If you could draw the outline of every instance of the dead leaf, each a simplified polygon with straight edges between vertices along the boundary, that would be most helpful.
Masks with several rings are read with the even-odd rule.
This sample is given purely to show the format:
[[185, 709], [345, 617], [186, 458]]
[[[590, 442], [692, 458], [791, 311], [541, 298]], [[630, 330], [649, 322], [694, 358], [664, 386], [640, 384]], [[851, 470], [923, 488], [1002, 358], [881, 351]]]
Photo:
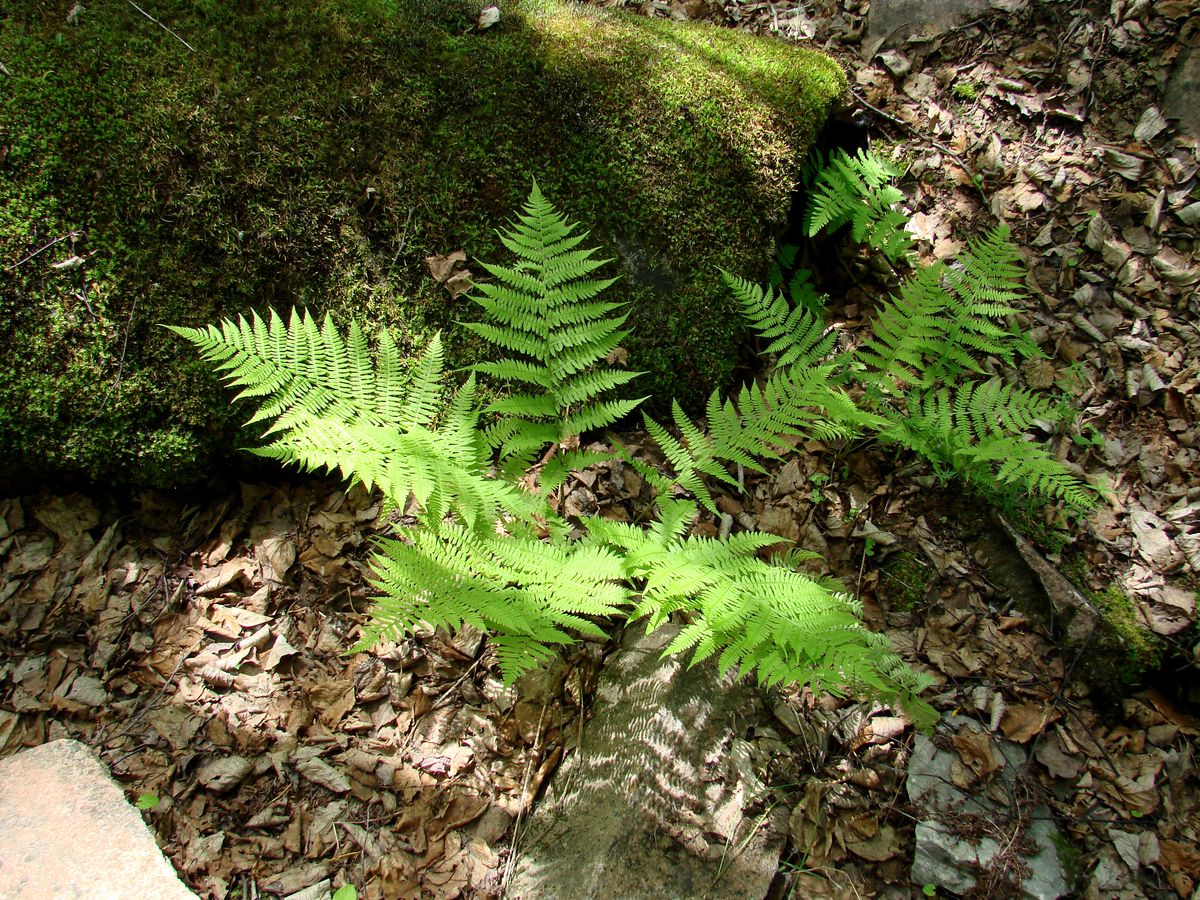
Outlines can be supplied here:
[[988, 733], [976, 730], [968, 726], [963, 726], [958, 733], [953, 736], [952, 740], [962, 762], [967, 767], [981, 780], [987, 780], [1002, 767], [997, 758], [991, 737]]
[[431, 255], [425, 259], [431, 275], [439, 285], [446, 283], [456, 268], [464, 264], [467, 257], [465, 251], [461, 249], [446, 255]]
[[1026, 703], [1007, 705], [1001, 719], [1001, 728], [1006, 738], [1018, 743], [1024, 743], [1040, 733], [1049, 725], [1061, 717], [1060, 713], [1045, 703], [1027, 702]]
[[1035, 750], [1035, 758], [1045, 766], [1052, 776], [1068, 780], [1076, 779], [1086, 763], [1086, 759], [1066, 751], [1062, 740], [1057, 730], [1042, 738], [1038, 743]]

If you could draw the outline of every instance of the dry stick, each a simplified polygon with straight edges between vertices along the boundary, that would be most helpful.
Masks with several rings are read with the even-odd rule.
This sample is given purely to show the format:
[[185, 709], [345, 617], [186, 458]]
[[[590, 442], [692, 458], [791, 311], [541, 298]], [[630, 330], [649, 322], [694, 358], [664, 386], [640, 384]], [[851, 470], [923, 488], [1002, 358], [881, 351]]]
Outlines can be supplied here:
[[851, 93], [855, 100], [876, 114], [890, 122], [904, 129], [909, 133], [950, 157], [970, 176], [974, 177], [976, 173], [959, 154], [944, 144], [925, 135], [909, 123], [890, 114], [870, 103], [858, 92], [851, 89]]
[[196, 52], [195, 48], [170, 28], [151, 15], [131, 0], [126, 0], [127, 3], [153, 23], [158, 25], [179, 41], [192, 52]]
[[7, 272], [15, 269], [34, 258], [51, 247], [65, 240], [69, 239], [73, 240], [78, 237], [79, 232], [72, 230], [65, 234], [50, 241], [17, 262], [5, 268], [3, 271]]

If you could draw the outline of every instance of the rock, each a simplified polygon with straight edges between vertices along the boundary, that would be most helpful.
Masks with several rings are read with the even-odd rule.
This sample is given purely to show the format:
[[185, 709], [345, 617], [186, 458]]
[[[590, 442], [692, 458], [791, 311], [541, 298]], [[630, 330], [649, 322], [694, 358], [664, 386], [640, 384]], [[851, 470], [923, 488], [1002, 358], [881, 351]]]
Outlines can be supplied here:
[[909, 37], [918, 34], [930, 36], [945, 32], [970, 19], [977, 17], [989, 9], [991, 0], [872, 0], [868, 14], [867, 35], [864, 43], [865, 57], [870, 60], [881, 47], [899, 44]]
[[[1032, 856], [1020, 856], [1020, 862], [1030, 871], [1021, 884], [1021, 895], [1032, 900], [1056, 900], [1070, 891], [1058, 851], [1062, 840], [1049, 809], [1041, 805], [1030, 810], [1028, 824], [1023, 827], [1019, 809], [1002, 806], [984, 793], [970, 794], [956, 787], [953, 778], [961, 758], [954, 750], [940, 750], [928, 736], [917, 734], [909, 764], [906, 789], [920, 817], [915, 829], [915, 852], [910, 878], [915, 885], [932, 885], [961, 894], [973, 889], [980, 873], [995, 863], [1011, 871], [1010, 865], [996, 856], [1016, 844], [1021, 836], [1038, 849]], [[1010, 741], [997, 741], [999, 768], [990, 783], [1011, 784], [1026, 763], [1025, 750]], [[965, 728], [986, 732], [984, 725], [961, 716], [950, 716], [940, 726], [961, 732]], [[963, 827], [963, 817], [979, 817], [985, 828], [995, 828], [996, 834], [971, 834], [976, 829]], [[1016, 794], [1009, 790], [1005, 795], [1013, 798]]]
[[1195, 48], [1186, 48], [1176, 61], [1174, 68], [1167, 84], [1163, 100], [1162, 111], [1166, 117], [1176, 119], [1179, 131], [1195, 140], [1200, 141], [1200, 52]]
[[1076, 673], [1094, 687], [1109, 694], [1118, 694], [1135, 682], [1156, 659], [1154, 635], [1142, 626], [1128, 597], [1115, 584], [1101, 594], [1086, 592], [1076, 585], [1003, 518], [988, 518], [980, 533], [968, 544], [991, 582], [1011, 597], [1022, 612], [1054, 622], [1056, 631], [1062, 635], [1066, 647], [1081, 654]]
[[677, 656], [664, 659], [660, 655], [679, 630], [667, 625], [648, 636], [634, 628], [604, 670], [595, 703], [595, 715], [585, 728], [580, 749], [563, 764], [531, 819], [508, 895], [514, 898], [627, 898], [759, 898], [765, 895], [776, 872], [786, 821], [771, 815], [764, 824], [743, 815], [743, 808], [765, 792], [749, 767], [742, 732], [758, 713], [753, 691], [717, 674], [711, 660], [690, 670]]
[[196, 896], [184, 886], [162, 854], [138, 812], [127, 801], [121, 788], [112, 780], [106, 767], [83, 744], [70, 740], [59, 740], [22, 752], [0, 762], [0, 896], [50, 900], [121, 897], [163, 900], [196, 900]]
[[[93, 222], [71, 252], [85, 261], [73, 272], [47, 272], [45, 253], [0, 277], [0, 333], [19, 351], [1, 388], [0, 481], [79, 470], [94, 478], [166, 486], [210, 478], [214, 461], [235, 461], [243, 415], [206, 367], [157, 324], [199, 325], [272, 304], [286, 316], [293, 304], [367, 327], [397, 327], [405, 344], [474, 315], [473, 305], [433, 278], [424, 260], [460, 251], [472, 262], [512, 263], [496, 231], [518, 213], [535, 176], [551, 202], [589, 231], [604, 277], [621, 276], [605, 299], [630, 304], [629, 368], [645, 372], [628, 390], [701, 409], [711, 389], [731, 381], [746, 332], [718, 275], [722, 268], [757, 281], [765, 277], [810, 145], [847, 82], [838, 64], [826, 56], [770, 38], [697, 23], [663, 21], [561, 0], [512, 0], [492, 27], [479, 31], [479, 8], [453, 0], [400, 0], [365, 6], [349, 29], [336, 7], [277, 4], [234, 5], [215, 20], [187, 2], [170, 15], [177, 33], [206, 33], [205, 52], [183, 59], [169, 42], [128, 43], [128, 9], [101, 3], [89, 8], [86, 28], [62, 30], [62, 11], [39, 5], [19, 31], [0, 32], [0, 55], [15, 72], [50, 72], [77, 89], [64, 107], [48, 82], [28, 74], [0, 94], [6, 146], [44, 146], [25, 167], [10, 160], [0, 181], [0, 206], [36, 227], [0, 231], [0, 259], [20, 261], [47, 239]], [[471, 361], [465, 342], [449, 341], [448, 369]], [[160, 153], [146, 153], [146, 134], [172, 135]], [[82, 283], [105, 302], [88, 307], [74, 295]], [[52, 106], [58, 117], [50, 129], [30, 111]], [[121, 116], [108, 112], [113, 96], [121, 97]], [[98, 131], [90, 124], [99, 116], [114, 127]], [[83, 60], [109, 59], [99, 71]]]

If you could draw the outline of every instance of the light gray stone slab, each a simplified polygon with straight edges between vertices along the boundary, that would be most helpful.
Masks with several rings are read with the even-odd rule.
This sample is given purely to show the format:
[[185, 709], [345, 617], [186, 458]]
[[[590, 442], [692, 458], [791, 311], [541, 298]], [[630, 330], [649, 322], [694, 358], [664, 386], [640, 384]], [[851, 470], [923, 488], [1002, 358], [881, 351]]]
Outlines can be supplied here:
[[159, 849], [137, 810], [128, 803], [121, 788], [112, 779], [108, 770], [84, 744], [61, 739], [0, 760], [0, 897], [24, 900], [112, 900], [134, 898], [161, 900], [198, 900], [184, 885]]
[[764, 897], [776, 872], [786, 825], [781, 807], [775, 815], [746, 813], [766, 792], [754, 774], [743, 734], [762, 712], [755, 691], [717, 673], [710, 661], [689, 670], [682, 658], [661, 659], [661, 652], [679, 631], [668, 625], [648, 637], [634, 631], [606, 666], [595, 698], [594, 715], [584, 730], [581, 746], [557, 772], [519, 847], [519, 859], [507, 896], [519, 900], [660, 900], [701, 898], [749, 900]]
[[[1020, 810], [1004, 806], [981, 793], [968, 793], [954, 785], [951, 768], [958, 755], [952, 750], [940, 749], [933, 739], [919, 733], [915, 740], [906, 782], [908, 795], [920, 817], [915, 829], [915, 851], [910, 877], [915, 885], [932, 885], [961, 894], [974, 887], [981, 872], [992, 865], [1001, 849], [1000, 842], [990, 836], [965, 837], [955, 818], [975, 816], [986, 822], [1005, 823], [1002, 831], [1008, 839], [1019, 832], [1035, 849], [1031, 855], [1020, 857], [1028, 873], [1020, 885], [1021, 896], [1030, 900], [1056, 900], [1070, 892], [1058, 850], [1059, 835], [1050, 810], [1043, 805], [1031, 809], [1025, 825], [1021, 826]], [[1011, 741], [996, 741], [1001, 770], [994, 776], [1002, 782], [1011, 782], [1026, 763], [1026, 751]], [[957, 730], [965, 725], [986, 732], [984, 724], [959, 716], [951, 716], [942, 721], [942, 728]]]

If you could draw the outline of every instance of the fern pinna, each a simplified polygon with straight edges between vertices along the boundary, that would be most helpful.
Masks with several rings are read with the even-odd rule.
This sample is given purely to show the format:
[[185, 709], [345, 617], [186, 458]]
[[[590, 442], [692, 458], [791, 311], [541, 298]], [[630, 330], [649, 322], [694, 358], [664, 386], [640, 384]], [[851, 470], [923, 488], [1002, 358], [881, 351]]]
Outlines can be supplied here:
[[[498, 449], [508, 471], [523, 470], [546, 445], [567, 443], [579, 434], [609, 425], [634, 410], [640, 400], [600, 399], [603, 394], [631, 381], [639, 374], [601, 365], [629, 332], [621, 330], [629, 314], [614, 315], [624, 304], [597, 299], [616, 279], [592, 277], [606, 261], [593, 259], [595, 249], [578, 249], [586, 237], [548, 202], [535, 182], [523, 211], [512, 228], [500, 234], [502, 242], [518, 259], [512, 267], [484, 263], [497, 282], [480, 284], [474, 300], [484, 310], [486, 321], [462, 324], [509, 356], [471, 366], [473, 371], [522, 388], [491, 404], [487, 411], [500, 417], [487, 431], [488, 442]], [[554, 457], [554, 466], [542, 472], [543, 487], [560, 480], [573, 465], [582, 468], [591, 459], [576, 454]]]

